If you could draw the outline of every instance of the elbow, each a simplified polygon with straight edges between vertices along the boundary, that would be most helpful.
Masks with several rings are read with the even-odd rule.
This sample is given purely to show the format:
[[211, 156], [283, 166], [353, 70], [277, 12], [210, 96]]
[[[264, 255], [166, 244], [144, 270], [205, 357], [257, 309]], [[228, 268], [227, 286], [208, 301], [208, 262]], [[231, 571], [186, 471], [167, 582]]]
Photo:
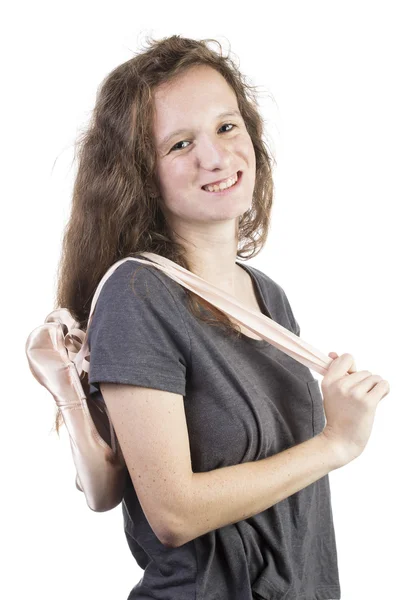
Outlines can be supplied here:
[[[177, 548], [187, 543], [193, 539], [191, 524], [190, 520], [191, 510], [189, 507], [193, 506], [191, 501], [190, 488], [189, 486], [186, 487], [182, 486], [179, 498], [175, 498], [173, 505], [175, 509], [174, 511], [170, 508], [169, 513], [169, 517], [163, 520], [163, 525], [160, 539], [165, 547], [172, 548]], [[181, 493], [184, 488], [185, 493]]]
[[162, 543], [165, 547], [170, 548], [178, 548], [191, 541], [188, 537], [174, 533], [171, 532], [169, 535], [165, 535], [158, 539], [162, 539]]
[[170, 549], [173, 548], [177, 548], [181, 545], [178, 540], [177, 536], [172, 533], [168, 533], [170, 534], [164, 534], [158, 537], [163, 546]]
[[180, 521], [178, 518], [174, 520], [174, 524], [164, 528], [160, 536], [157, 536], [163, 545], [168, 548], [177, 548], [187, 543], [193, 539], [189, 534], [186, 521], [184, 523], [181, 518]]

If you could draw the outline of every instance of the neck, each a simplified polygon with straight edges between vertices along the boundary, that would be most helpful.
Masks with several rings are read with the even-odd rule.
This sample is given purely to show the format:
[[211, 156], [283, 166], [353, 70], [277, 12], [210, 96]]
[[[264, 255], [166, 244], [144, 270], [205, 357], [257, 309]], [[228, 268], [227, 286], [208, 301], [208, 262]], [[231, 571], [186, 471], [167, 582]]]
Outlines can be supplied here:
[[233, 294], [239, 290], [243, 280], [243, 269], [236, 264], [237, 256], [237, 225], [238, 219], [227, 222], [210, 225], [202, 228], [194, 227], [191, 223], [190, 228], [180, 224], [180, 232], [175, 231], [178, 241], [186, 248], [186, 257], [189, 263], [191, 271], [208, 282], [229, 293]]

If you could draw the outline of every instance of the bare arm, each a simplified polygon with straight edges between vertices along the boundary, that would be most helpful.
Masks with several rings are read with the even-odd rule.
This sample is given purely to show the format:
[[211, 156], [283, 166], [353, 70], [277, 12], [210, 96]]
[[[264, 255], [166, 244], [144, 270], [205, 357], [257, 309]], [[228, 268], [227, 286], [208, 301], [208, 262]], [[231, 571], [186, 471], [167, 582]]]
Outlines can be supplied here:
[[256, 461], [221, 468], [207, 472], [193, 473], [180, 528], [171, 533], [166, 545], [173, 547], [178, 547], [212, 530], [246, 519], [267, 509], [273, 505], [306, 487], [346, 463], [329, 440], [321, 433], [306, 441], [270, 457]]
[[112, 420], [137, 495], [149, 524], [160, 541], [167, 547], [177, 547], [212, 530], [237, 522], [259, 513], [310, 484], [349, 461], [341, 446], [336, 444], [323, 433], [273, 456], [256, 461], [221, 468], [206, 472], [194, 473], [192, 469], [188, 432], [186, 423], [183, 396], [160, 390], [123, 384], [101, 383], [101, 390]]

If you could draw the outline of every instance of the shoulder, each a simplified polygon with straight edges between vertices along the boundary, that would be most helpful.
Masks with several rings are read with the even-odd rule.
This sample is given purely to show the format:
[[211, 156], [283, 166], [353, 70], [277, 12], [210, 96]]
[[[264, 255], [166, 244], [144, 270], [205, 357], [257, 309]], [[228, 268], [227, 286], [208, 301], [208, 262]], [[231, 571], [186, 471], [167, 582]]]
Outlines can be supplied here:
[[[180, 285], [158, 269], [135, 260], [126, 260], [116, 266], [104, 283], [99, 293], [88, 331], [89, 343], [99, 344], [99, 340], [103, 340], [108, 348], [119, 344], [123, 341], [125, 354], [135, 346], [133, 340], [141, 346], [150, 346], [152, 338], [156, 346], [162, 347], [161, 339], [167, 344], [169, 353], [169, 341], [174, 340], [174, 344], [181, 347], [190, 355], [190, 337], [185, 314], [178, 297], [183, 291]], [[172, 284], [178, 288], [173, 290]]]
[[122, 328], [126, 326], [136, 327], [141, 326], [153, 330], [162, 325], [167, 329], [175, 330], [180, 329], [188, 339], [187, 327], [184, 308], [181, 299], [185, 294], [182, 287], [165, 273], [155, 267], [136, 260], [128, 259], [117, 265], [104, 281], [99, 293], [93, 314], [91, 329], [120, 326]]
[[116, 267], [106, 280], [99, 296], [99, 302], [101, 297], [106, 298], [112, 297], [114, 298], [133, 294], [135, 299], [145, 299], [162, 300], [168, 299], [169, 302], [176, 303], [183, 299], [185, 295], [181, 285], [180, 285], [160, 269], [152, 263], [139, 255], [140, 262], [133, 257], [129, 257]]

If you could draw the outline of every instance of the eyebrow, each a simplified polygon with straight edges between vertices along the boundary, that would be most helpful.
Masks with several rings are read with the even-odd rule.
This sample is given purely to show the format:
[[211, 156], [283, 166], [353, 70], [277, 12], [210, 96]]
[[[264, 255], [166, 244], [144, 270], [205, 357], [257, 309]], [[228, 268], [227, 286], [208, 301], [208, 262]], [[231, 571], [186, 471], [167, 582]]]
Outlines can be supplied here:
[[[164, 150], [169, 143], [175, 136], [183, 134], [188, 132], [190, 130], [187, 128], [181, 128], [169, 134], [163, 138], [159, 146], [161, 150]], [[217, 120], [229, 116], [237, 116], [241, 117], [242, 115], [238, 110], [234, 109], [234, 110], [225, 111], [221, 113], [214, 118]]]

